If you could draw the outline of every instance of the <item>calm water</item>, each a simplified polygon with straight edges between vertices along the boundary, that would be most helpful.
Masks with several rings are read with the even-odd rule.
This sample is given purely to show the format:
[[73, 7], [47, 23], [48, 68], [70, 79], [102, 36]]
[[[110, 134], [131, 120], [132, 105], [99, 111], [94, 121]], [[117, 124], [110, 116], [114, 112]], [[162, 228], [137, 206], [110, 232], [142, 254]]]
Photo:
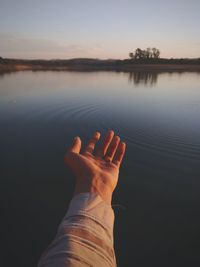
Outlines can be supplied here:
[[200, 109], [200, 73], [171, 74], [96, 72], [85, 73], [77, 72], [20, 72], [0, 75], [0, 124], [1, 186], [1, 220], [3, 232], [1, 236], [3, 266], [35, 266], [41, 253], [54, 236], [59, 222], [66, 212], [73, 189], [73, 176], [63, 163], [63, 156], [74, 135], [79, 135], [86, 141], [96, 129], [103, 133], [112, 128], [127, 144], [127, 151], [121, 171], [120, 181], [114, 197], [116, 217], [115, 232], [115, 247], [119, 266], [200, 266]]

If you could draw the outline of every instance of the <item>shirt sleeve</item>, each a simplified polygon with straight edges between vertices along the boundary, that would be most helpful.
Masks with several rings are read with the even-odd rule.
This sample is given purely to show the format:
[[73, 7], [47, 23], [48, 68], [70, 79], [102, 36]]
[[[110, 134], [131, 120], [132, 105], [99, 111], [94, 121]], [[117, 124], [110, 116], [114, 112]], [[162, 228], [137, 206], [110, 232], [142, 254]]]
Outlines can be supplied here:
[[70, 203], [69, 208], [59, 227], [55, 238], [53, 241], [42, 255], [38, 265], [38, 267], [83, 267], [87, 266], [104, 267], [112, 267], [116, 265], [115, 255], [113, 245], [113, 236], [114, 214], [112, 207], [105, 202], [98, 194], [82, 193], [73, 197]]

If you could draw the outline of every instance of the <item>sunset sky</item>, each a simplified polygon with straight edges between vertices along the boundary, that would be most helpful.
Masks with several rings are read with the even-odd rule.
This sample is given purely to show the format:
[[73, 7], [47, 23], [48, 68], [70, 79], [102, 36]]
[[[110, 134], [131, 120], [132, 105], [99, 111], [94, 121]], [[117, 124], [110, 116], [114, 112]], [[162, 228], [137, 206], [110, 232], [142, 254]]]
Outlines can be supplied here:
[[200, 0], [140, 0], [136, 1], [132, 0], [53, 0], [0, 0], [0, 56], [4, 57], [23, 58], [42, 58], [46, 59], [55, 58], [94, 57], [92, 58], [127, 58], [129, 52], [133, 51], [138, 47], [144, 49], [148, 47], [156, 47], [160, 49], [162, 57], [200, 57]]

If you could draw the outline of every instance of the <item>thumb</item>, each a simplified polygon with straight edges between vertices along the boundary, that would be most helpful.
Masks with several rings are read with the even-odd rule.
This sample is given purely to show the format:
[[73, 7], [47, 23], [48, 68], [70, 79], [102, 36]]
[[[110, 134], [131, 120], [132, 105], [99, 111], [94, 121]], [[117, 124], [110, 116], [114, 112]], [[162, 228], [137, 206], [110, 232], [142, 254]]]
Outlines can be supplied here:
[[77, 159], [78, 154], [80, 153], [81, 145], [81, 141], [80, 137], [75, 137], [71, 146], [67, 152], [64, 157], [64, 162], [73, 169], [74, 165], [76, 165]]
[[76, 136], [78, 137], [75, 137], [71, 146], [68, 151], [69, 152], [78, 153], [79, 155], [81, 148], [81, 141], [80, 137]]

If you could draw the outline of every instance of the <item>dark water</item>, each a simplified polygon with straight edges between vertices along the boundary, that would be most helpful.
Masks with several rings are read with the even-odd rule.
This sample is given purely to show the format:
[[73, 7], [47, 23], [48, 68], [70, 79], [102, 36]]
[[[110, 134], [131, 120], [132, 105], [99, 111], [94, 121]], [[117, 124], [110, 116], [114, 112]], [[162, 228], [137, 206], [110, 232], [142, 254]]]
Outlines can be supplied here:
[[41, 253], [54, 236], [58, 225], [66, 210], [73, 192], [73, 176], [63, 163], [63, 156], [74, 135], [79, 135], [86, 141], [94, 131], [99, 130], [104, 134], [108, 129], [113, 129], [127, 144], [127, 151], [122, 168], [118, 187], [115, 193], [113, 203], [121, 205], [116, 207], [115, 246], [119, 266], [200, 266], [200, 103], [200, 75], [196, 73], [172, 74], [93, 72], [88, 73], [74, 72], [21, 72], [0, 75], [0, 122], [1, 188], [1, 253], [1, 266], [35, 266]]

